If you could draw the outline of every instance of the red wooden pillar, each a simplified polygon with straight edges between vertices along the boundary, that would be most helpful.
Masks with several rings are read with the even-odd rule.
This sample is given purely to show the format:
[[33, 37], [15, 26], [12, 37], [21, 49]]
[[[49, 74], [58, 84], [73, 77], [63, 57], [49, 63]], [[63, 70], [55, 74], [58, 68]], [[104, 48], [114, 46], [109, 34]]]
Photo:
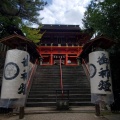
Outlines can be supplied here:
[[50, 65], [53, 65], [53, 54], [51, 54], [50, 57]]
[[66, 66], [68, 63], [67, 64], [68, 60], [68, 54], [66, 54], [65, 63]]

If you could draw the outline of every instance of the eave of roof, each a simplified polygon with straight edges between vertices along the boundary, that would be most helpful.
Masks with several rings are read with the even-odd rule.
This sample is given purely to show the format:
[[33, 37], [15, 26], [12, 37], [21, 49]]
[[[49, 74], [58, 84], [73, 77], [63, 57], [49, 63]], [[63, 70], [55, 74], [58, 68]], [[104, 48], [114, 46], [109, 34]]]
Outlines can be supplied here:
[[4, 38], [0, 39], [0, 43], [2, 43], [8, 46], [13, 49], [18, 47], [21, 46], [26, 46], [24, 47], [28, 46], [27, 47], [29, 54], [31, 54], [37, 57], [39, 57], [40, 56], [37, 50], [36, 51], [37, 46], [31, 41], [29, 40], [25, 37], [21, 36], [17, 34], [13, 34], [13, 35], [8, 36]]
[[57, 29], [62, 30], [60, 29], [65, 30], [76, 30], [80, 31], [81, 30], [79, 26], [80, 25], [62, 25], [48, 24], [43, 24], [41, 30], [44, 29], [52, 30], [56, 29], [57, 31]]
[[99, 48], [97, 47], [104, 49], [109, 49], [114, 43], [115, 45], [115, 42], [109, 38], [102, 36], [98, 37], [97, 37], [93, 39], [92, 39], [86, 43], [83, 47], [83, 50], [80, 56], [84, 56], [85, 54], [89, 54], [92, 50], [94, 48]]

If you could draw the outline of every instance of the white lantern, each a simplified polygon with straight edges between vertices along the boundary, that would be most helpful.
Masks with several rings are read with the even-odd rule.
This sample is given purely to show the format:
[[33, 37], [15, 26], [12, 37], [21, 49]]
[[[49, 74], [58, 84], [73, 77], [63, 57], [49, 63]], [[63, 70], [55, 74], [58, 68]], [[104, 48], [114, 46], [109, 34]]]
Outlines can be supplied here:
[[28, 78], [29, 64], [29, 54], [27, 52], [15, 49], [7, 51], [5, 64], [4, 69], [2, 85], [1, 94], [1, 98], [4, 99], [6, 99], [21, 98], [25, 97], [26, 83]]
[[96, 51], [89, 54], [89, 60], [90, 76], [91, 92], [91, 93], [98, 94], [112, 94], [112, 84], [111, 79], [110, 64], [108, 53], [105, 51]]

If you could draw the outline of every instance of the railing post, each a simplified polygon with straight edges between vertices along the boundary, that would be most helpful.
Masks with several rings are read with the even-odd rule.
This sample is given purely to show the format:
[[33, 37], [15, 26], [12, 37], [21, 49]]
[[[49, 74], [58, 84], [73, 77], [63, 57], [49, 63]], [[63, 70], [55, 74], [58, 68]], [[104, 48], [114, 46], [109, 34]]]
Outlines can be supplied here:
[[62, 76], [62, 72], [61, 61], [61, 57], [60, 59], [60, 85], [62, 92], [62, 97], [63, 95], [63, 85]]
[[89, 70], [88, 65], [87, 67], [86, 63], [84, 59], [82, 59], [83, 63], [84, 63], [88, 73], [90, 73]]
[[[26, 99], [27, 101], [27, 99], [30, 89], [33, 79], [33, 74], [34, 76], [35, 72], [37, 65], [36, 66], [37, 62], [37, 58], [34, 65], [35, 66], [33, 66], [31, 71], [30, 74], [30, 75], [27, 82], [26, 89], [27, 93], [26, 91]], [[26, 100], [25, 102], [26, 104]]]
[[51, 54], [50, 57], [50, 65], [53, 65], [53, 54]]
[[37, 63], [37, 59], [36, 58], [35, 64], [32, 69], [32, 70], [28, 79], [27, 85], [27, 89], [28, 88], [33, 74], [35, 70], [35, 67]]
[[24, 117], [24, 107], [20, 107], [19, 114], [19, 119], [23, 119]]
[[100, 116], [100, 108], [99, 104], [95, 104], [95, 112], [96, 116]]

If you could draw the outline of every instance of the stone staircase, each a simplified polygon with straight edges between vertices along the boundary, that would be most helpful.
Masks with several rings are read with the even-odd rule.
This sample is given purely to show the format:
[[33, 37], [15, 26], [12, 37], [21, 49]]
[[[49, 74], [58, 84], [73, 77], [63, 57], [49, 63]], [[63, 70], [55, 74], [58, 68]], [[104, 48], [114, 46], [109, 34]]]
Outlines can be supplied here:
[[83, 70], [82, 66], [64, 66], [62, 67], [63, 73], [63, 84], [65, 89], [69, 89], [70, 98], [69, 102], [70, 106], [84, 106], [91, 105], [90, 101], [91, 99], [90, 90], [90, 86], [89, 81], [88, 81], [86, 76]]
[[[29, 93], [26, 105], [28, 107], [41, 107], [56, 106], [56, 90], [60, 90], [60, 70], [59, 66], [55, 65], [57, 66], [38, 66], [33, 82], [31, 88], [30, 93]], [[72, 106], [84, 106], [91, 105], [90, 100], [91, 97], [90, 92], [90, 86], [86, 76], [83, 70], [82, 66], [62, 66], [63, 76], [63, 87], [65, 90], [69, 90], [69, 105]]]

